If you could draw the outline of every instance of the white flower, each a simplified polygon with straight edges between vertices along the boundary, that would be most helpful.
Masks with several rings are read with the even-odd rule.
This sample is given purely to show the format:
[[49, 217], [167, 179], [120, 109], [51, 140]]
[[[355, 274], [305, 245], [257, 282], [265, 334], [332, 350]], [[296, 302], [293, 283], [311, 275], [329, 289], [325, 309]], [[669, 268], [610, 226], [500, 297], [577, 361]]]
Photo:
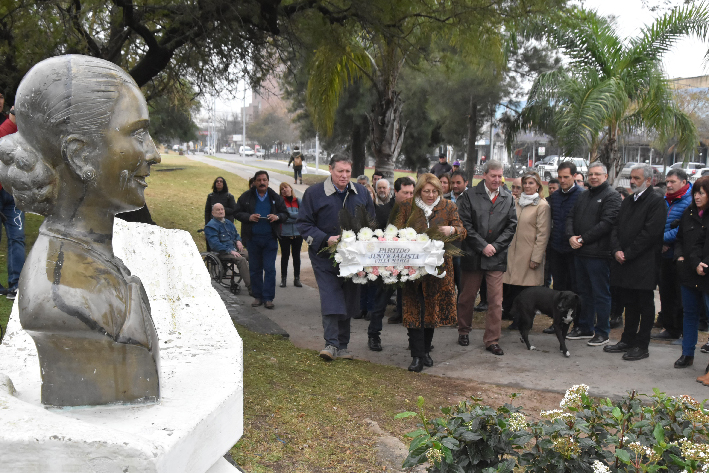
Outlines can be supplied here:
[[341, 239], [343, 241], [355, 241], [356, 237], [355, 233], [353, 231], [349, 230], [345, 230], [342, 232]]
[[383, 276], [383, 282], [386, 284], [393, 284], [398, 282], [397, 277], [395, 276]]
[[371, 281], [377, 281], [375, 280], [379, 277], [378, 276], [372, 273], [368, 273], [366, 277]]
[[575, 385], [568, 389], [565, 395], [560, 404], [560, 407], [566, 408], [571, 407], [580, 407], [582, 402], [581, 394], [587, 394], [589, 387], [583, 383], [579, 385]]
[[373, 271], [373, 267], [371, 266], [366, 266], [368, 267], [364, 267], [363, 270], [364, 271], [367, 273], [369, 273]]
[[387, 236], [396, 237], [398, 234], [399, 230], [393, 225], [389, 224], [384, 231], [384, 235]]
[[368, 281], [367, 277], [365, 276], [366, 277], [353, 276], [352, 279], [353, 282], [357, 284], [366, 284]]
[[339, 264], [342, 263], [343, 259], [342, 255], [339, 253], [335, 253], [334, 258], [335, 262]]
[[610, 469], [604, 464], [598, 460], [595, 460], [592, 466], [594, 473], [610, 473]]
[[395, 240], [393, 239], [398, 237], [395, 235], [386, 234], [384, 237], [384, 240], [387, 241], [393, 241]]
[[428, 242], [430, 239], [428, 235], [424, 233], [425, 234], [417, 234], [416, 239], [416, 241], [421, 242]]
[[400, 279], [402, 281], [400, 282], [405, 282], [409, 280], [410, 279], [408, 275], [402, 275]]
[[416, 235], [417, 235], [416, 231], [412, 228], [410, 227], [400, 229], [398, 234], [401, 239], [404, 239], [409, 241], [414, 240], [416, 239]]
[[518, 412], [510, 415], [508, 426], [511, 431], [518, 431], [525, 430], [528, 425], [524, 414]]
[[367, 227], [362, 227], [357, 235], [357, 239], [363, 241], [370, 241], [374, 235], [373, 230]]
[[377, 229], [373, 232], [375, 236], [380, 237], [384, 237], [384, 231], [380, 229]]

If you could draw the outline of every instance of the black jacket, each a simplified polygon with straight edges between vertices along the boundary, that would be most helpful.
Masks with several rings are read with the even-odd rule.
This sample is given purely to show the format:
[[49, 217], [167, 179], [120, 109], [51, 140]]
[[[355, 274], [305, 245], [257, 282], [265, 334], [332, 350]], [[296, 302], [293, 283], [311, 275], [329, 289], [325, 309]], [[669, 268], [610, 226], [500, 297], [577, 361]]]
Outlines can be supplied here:
[[212, 218], [212, 206], [218, 203], [223, 204], [225, 211], [225, 218], [233, 223], [235, 218], [234, 216], [236, 208], [236, 204], [234, 196], [228, 192], [213, 192], [208, 195], [205, 207], [205, 226]]
[[[249, 220], [250, 216], [255, 213], [257, 197], [257, 191], [255, 187], [241, 194], [236, 203], [235, 218], [242, 223], [241, 232], [242, 240], [245, 245], [249, 242], [252, 236], [252, 228], [254, 223]], [[267, 191], [269, 200], [271, 203], [271, 208], [270, 213], [278, 216], [278, 220], [271, 222], [272, 233], [276, 238], [280, 238], [280, 228], [282, 223], [287, 221], [289, 215], [282, 197], [273, 190], [269, 188]]]
[[581, 193], [584, 192], [584, 188], [575, 184], [565, 193], [560, 189], [555, 192], [547, 198], [551, 210], [552, 226], [548, 247], [558, 252], [565, 253], [569, 253], [573, 251], [569, 243], [569, 237], [566, 236], [566, 220], [568, 216], [572, 211], [577, 200]]
[[598, 186], [580, 194], [566, 221], [566, 228], [567, 238], [580, 235], [583, 241], [582, 248], [573, 251], [575, 255], [600, 258], [611, 258], [611, 247], [610, 242], [611, 230], [615, 224], [622, 200], [620, 194], [610, 187], [607, 181]]
[[[478, 185], [463, 192], [457, 201], [459, 216], [467, 232], [462, 248], [465, 253], [461, 260], [461, 269], [469, 271], [485, 270], [490, 271], [505, 271], [507, 266], [507, 251], [516, 231], [517, 219], [513, 196], [507, 191], [500, 187], [498, 197], [493, 205], [485, 189], [485, 181], [481, 181]], [[496, 254], [491, 257], [486, 257], [481, 253], [488, 244], [492, 244], [496, 250]]]
[[[700, 260], [700, 254], [698, 248], [705, 246], [702, 240], [705, 239], [706, 232], [709, 225], [709, 211], [706, 211], [700, 219], [697, 205], [693, 202], [682, 214], [676, 239], [674, 245], [674, 257], [677, 265], [678, 277], [681, 284], [690, 287], [697, 288], [705, 292], [709, 292], [709, 280], [707, 280], [696, 273], [696, 267]], [[684, 258], [683, 261], [679, 261], [680, 256]]]
[[391, 198], [389, 202], [383, 205], [375, 206], [375, 210], [377, 225], [382, 230], [386, 228], [390, 215], [395, 203], [395, 199]]
[[637, 200], [631, 195], [622, 202], [616, 223], [613, 227], [611, 235], [611, 247], [613, 256], [618, 251], [623, 251], [626, 261], [622, 264], [618, 263], [614, 256], [611, 265], [611, 285], [624, 288], [635, 289], [654, 290], [658, 282], [658, 270], [660, 262], [667, 211], [664, 199], [650, 185]]

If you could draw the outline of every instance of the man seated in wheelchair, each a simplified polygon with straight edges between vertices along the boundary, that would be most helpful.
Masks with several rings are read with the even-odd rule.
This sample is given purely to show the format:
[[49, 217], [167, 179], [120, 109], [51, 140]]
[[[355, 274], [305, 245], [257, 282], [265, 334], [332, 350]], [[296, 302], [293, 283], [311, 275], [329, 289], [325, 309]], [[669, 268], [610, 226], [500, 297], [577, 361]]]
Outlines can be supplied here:
[[248, 252], [241, 242], [241, 238], [236, 229], [233, 223], [225, 218], [225, 210], [222, 204], [217, 203], [212, 208], [212, 218], [207, 224], [204, 229], [207, 242], [210, 251], [217, 252], [220, 260], [227, 262], [235, 262], [241, 277], [249, 291], [251, 288], [248, 261]]

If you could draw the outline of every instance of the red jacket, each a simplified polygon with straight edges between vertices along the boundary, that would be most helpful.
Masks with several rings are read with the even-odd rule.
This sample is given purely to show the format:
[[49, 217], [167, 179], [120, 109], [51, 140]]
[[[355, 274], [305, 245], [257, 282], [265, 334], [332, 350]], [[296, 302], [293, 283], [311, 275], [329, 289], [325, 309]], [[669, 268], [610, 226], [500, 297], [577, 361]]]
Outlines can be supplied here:
[[[0, 126], [0, 138], [1, 138], [7, 135], [12, 134], [17, 132], [17, 127], [15, 123], [13, 123], [8, 117]], [[2, 189], [2, 184], [0, 184], [0, 189]]]

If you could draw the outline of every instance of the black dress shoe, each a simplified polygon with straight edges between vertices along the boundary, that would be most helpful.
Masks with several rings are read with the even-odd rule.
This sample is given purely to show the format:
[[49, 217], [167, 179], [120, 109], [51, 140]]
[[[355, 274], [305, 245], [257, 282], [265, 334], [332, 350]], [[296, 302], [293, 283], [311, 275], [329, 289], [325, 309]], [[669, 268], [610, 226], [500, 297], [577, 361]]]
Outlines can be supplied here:
[[302, 285], [300, 281], [300, 278], [296, 277], [295, 279], [294, 277], [294, 281], [293, 285], [296, 287], [302, 287]]
[[280, 287], [282, 288], [286, 287], [286, 278], [284, 277], [281, 282]]
[[476, 306], [474, 307], [474, 311], [479, 312], [486, 311], [488, 310], [488, 306], [487, 302], [481, 302]]
[[554, 334], [556, 333], [554, 327], [553, 323], [551, 326], [543, 330], [543, 333], [548, 334]]
[[685, 368], [693, 365], [694, 356], [688, 356], [682, 355], [676, 362], [675, 360], [674, 367], [677, 368]]
[[486, 346], [486, 350], [496, 355], [501, 356], [505, 354], [499, 345], [500, 344], [493, 344], [487, 347]]
[[633, 347], [624, 354], [622, 358], [627, 361], [635, 361], [650, 357], [647, 349], [637, 347]]
[[462, 346], [469, 346], [469, 336], [466, 334], [460, 334], [458, 338], [458, 344]]
[[367, 313], [367, 310], [363, 310], [358, 314], [351, 318], [356, 319], [361, 319], [365, 317]]
[[422, 358], [418, 357], [413, 357], [412, 362], [408, 368], [409, 371], [417, 372], [421, 372], [424, 366]]
[[373, 337], [368, 339], [368, 348], [372, 351], [382, 351], [381, 340], [378, 338], [373, 338]]
[[428, 367], [432, 367], [434, 363], [433, 362], [432, 358], [431, 358], [429, 353], [427, 353], [423, 356], [422, 361], [424, 366]]
[[371, 319], [372, 313], [368, 311], [364, 317], [365, 322], [366, 321], [370, 321]]
[[603, 347], [603, 351], [607, 353], [621, 353], [626, 352], [632, 348], [630, 345], [624, 342], [621, 341], [616, 344], [612, 345], [607, 345]]
[[679, 338], [675, 336], [666, 330], [662, 330], [661, 332], [654, 334], [650, 335], [652, 339], [661, 340], [674, 340]]
[[698, 331], [705, 332], [709, 331], [709, 324], [705, 321], [700, 321], [698, 325]]

